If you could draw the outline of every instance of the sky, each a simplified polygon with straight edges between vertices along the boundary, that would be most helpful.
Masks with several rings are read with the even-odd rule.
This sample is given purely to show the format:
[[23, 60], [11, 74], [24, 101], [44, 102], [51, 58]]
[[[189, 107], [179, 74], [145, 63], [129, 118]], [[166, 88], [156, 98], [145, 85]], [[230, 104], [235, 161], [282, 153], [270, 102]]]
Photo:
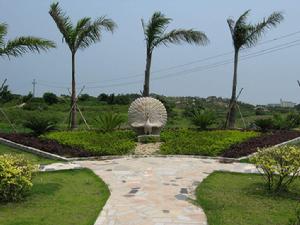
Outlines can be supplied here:
[[[84, 50], [79, 50], [76, 56], [76, 75], [78, 92], [85, 85], [83, 92], [96, 96], [102, 93], [138, 93], [142, 90], [146, 57], [145, 42], [141, 22], [141, 18], [147, 21], [155, 11], [160, 11], [173, 20], [168, 29], [181, 28], [193, 28], [204, 32], [210, 40], [209, 46], [198, 46], [185, 44], [166, 47], [162, 46], [154, 50], [152, 64], [152, 70], [150, 88], [150, 92], [169, 96], [194, 96], [203, 97], [212, 96], [231, 97], [233, 65], [232, 41], [226, 19], [231, 18], [236, 19], [246, 10], [251, 9], [249, 22], [256, 23], [276, 10], [284, 13], [285, 19], [279, 26], [267, 32], [256, 47], [242, 51], [241, 56], [246, 58], [240, 61], [238, 75], [238, 90], [244, 88], [239, 100], [250, 103], [257, 104], [277, 103], [281, 99], [300, 103], [300, 89], [296, 81], [300, 78], [300, 27], [299, 0], [258, 0], [244, 1], [228, 0], [224, 1], [216, 0], [150, 0], [90, 0], [86, 1], [72, 0], [59, 1], [60, 5], [74, 23], [79, 19], [86, 16], [94, 19], [104, 15], [112, 19], [118, 24], [118, 28], [113, 34], [104, 32], [101, 41]], [[11, 39], [18, 36], [26, 36], [30, 35], [45, 38], [56, 42], [57, 48], [41, 54], [28, 54], [18, 58], [0, 58], [0, 81], [7, 77], [9, 86], [13, 93], [26, 94], [32, 90], [32, 80], [37, 79], [36, 95], [41, 95], [48, 90], [57, 94], [68, 94], [71, 78], [71, 57], [70, 52], [66, 44], [62, 42], [62, 36], [48, 13], [50, 4], [54, 1], [44, 0], [0, 0], [0, 22], [6, 22], [9, 26], [7, 38]]]

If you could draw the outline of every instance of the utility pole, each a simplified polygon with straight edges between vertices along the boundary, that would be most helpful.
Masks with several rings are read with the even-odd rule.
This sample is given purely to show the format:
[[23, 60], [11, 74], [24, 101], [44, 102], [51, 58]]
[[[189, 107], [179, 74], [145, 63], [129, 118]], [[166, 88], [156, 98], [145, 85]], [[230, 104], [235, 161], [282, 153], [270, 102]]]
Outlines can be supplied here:
[[35, 87], [37, 83], [35, 79], [34, 79], [32, 83], [33, 87], [33, 92], [32, 93], [34, 98], [35, 96]]

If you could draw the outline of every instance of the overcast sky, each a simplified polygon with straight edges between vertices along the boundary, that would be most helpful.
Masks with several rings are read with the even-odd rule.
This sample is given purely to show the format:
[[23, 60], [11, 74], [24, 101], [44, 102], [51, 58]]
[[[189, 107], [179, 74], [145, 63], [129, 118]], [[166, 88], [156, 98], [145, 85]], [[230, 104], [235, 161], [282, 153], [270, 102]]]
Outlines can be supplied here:
[[[285, 20], [276, 28], [269, 31], [263, 38], [260, 45], [250, 50], [244, 51], [241, 55], [255, 54], [240, 63], [238, 77], [238, 89], [245, 88], [240, 100], [254, 104], [275, 103], [282, 99], [300, 103], [300, 89], [296, 82], [300, 77], [300, 41], [300, 16], [299, 12], [300, 4], [299, 0], [258, 0], [244, 1], [228, 0], [224, 1], [216, 0], [150, 0], [90, 0], [86, 1], [72, 0], [59, 1], [61, 6], [71, 18], [73, 22], [84, 16], [95, 18], [104, 15], [112, 19], [118, 24], [118, 28], [113, 35], [109, 33], [104, 33], [102, 41], [83, 51], [77, 51], [77, 77], [78, 87], [87, 86], [84, 92], [95, 96], [102, 92], [109, 93], [139, 93], [142, 88], [145, 65], [145, 45], [140, 18], [147, 20], [156, 11], [160, 11], [173, 19], [169, 29], [178, 28], [193, 28], [205, 32], [211, 41], [207, 47], [189, 45], [185, 44], [180, 46], [172, 45], [168, 47], [161, 46], [154, 51], [152, 71], [164, 70], [159, 73], [153, 73], [150, 90], [155, 93], [170, 96], [198, 96], [202, 97], [213, 96], [229, 97], [231, 93], [233, 63], [222, 65], [218, 63], [232, 60], [234, 54], [229, 54], [218, 57], [215, 56], [233, 51], [231, 38], [226, 21], [228, 17], [236, 18], [248, 9], [252, 9], [249, 22], [256, 22], [275, 11], [284, 11]], [[37, 94], [41, 95], [44, 91], [50, 91], [59, 94], [68, 92], [66, 88], [70, 86], [71, 74], [71, 58], [69, 49], [62, 41], [62, 37], [52, 19], [48, 13], [50, 4], [54, 1], [44, 0], [0, 0], [0, 21], [9, 24], [8, 38], [24, 35], [34, 35], [52, 40], [57, 43], [57, 48], [42, 54], [28, 54], [23, 57], [10, 59], [0, 58], [0, 81], [8, 77], [8, 84], [14, 93], [26, 94], [32, 90], [32, 80], [37, 79]], [[277, 50], [273, 52], [262, 51], [266, 49]], [[279, 51], [274, 46], [281, 46]], [[278, 41], [270, 41], [279, 37]], [[175, 69], [163, 70], [171, 67]]]

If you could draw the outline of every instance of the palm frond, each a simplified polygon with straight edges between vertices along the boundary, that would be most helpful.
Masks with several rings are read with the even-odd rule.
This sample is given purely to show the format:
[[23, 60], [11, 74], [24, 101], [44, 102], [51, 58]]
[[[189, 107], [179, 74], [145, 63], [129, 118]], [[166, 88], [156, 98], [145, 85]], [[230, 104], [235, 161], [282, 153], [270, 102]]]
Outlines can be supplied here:
[[272, 28], [277, 26], [284, 18], [281, 12], [273, 12], [268, 18], [264, 18], [261, 22], [251, 26], [248, 30], [248, 34], [245, 42], [245, 46], [248, 47], [254, 46], [266, 31]]
[[49, 13], [53, 19], [62, 35], [63, 35], [63, 39], [66, 41], [69, 46], [70, 50], [72, 48], [74, 43], [71, 38], [72, 37], [72, 33], [74, 33], [72, 23], [70, 19], [62, 10], [59, 6], [59, 2], [51, 4], [50, 8]]
[[5, 42], [4, 39], [4, 38], [7, 34], [7, 24], [3, 23], [0, 23], [0, 46], [3, 46]]
[[9, 57], [12, 56], [16, 57], [28, 52], [35, 52], [39, 53], [41, 50], [45, 51], [51, 48], [55, 48], [56, 46], [54, 42], [45, 39], [33, 37], [21, 37], [8, 41], [6, 45], [0, 51], [0, 55], [5, 55]]
[[209, 41], [205, 33], [199, 31], [195, 31], [192, 29], [187, 30], [183, 29], [175, 29], [165, 34], [154, 43], [154, 46], [157, 46], [161, 44], [168, 45], [168, 43], [177, 44], [181, 44], [182, 42], [186, 42], [190, 44], [193, 44], [206, 45]]
[[101, 32], [103, 29], [107, 31], [113, 32], [114, 30], [117, 26], [115, 22], [114, 21], [103, 16], [97, 19], [92, 23], [91, 22], [89, 18], [85, 18], [79, 21], [76, 28], [77, 36], [76, 42], [75, 44], [75, 48], [78, 49], [78, 48], [83, 49], [100, 40], [101, 40]]
[[154, 46], [153, 45], [156, 41], [158, 39], [163, 35], [168, 25], [171, 21], [172, 20], [171, 18], [167, 18], [165, 15], [160, 12], [155, 12], [152, 16], [150, 20], [148, 22], [145, 27], [145, 33], [147, 44], [148, 49], [153, 49]]
[[232, 37], [234, 36], [234, 32], [235, 22], [233, 19], [229, 18], [228, 17], [227, 22], [229, 27]]

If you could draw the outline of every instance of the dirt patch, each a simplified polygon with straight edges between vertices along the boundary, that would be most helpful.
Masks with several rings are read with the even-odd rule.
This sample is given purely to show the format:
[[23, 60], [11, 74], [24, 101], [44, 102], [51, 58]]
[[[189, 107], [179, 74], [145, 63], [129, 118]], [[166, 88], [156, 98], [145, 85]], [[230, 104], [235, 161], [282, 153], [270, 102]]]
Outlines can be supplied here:
[[16, 133], [8, 134], [0, 133], [0, 137], [4, 138], [11, 141], [27, 146], [33, 147], [43, 151], [67, 157], [86, 157], [93, 156], [93, 154], [81, 149], [73, 147], [60, 144], [57, 142], [53, 140], [49, 140], [43, 139], [27, 134], [14, 134]]
[[286, 141], [291, 140], [300, 136], [300, 132], [296, 131], [275, 131], [270, 133], [264, 134], [258, 137], [252, 138], [242, 143], [233, 145], [229, 149], [224, 152], [222, 156], [225, 157], [233, 158], [237, 158], [249, 155], [256, 152], [258, 147], [259, 148], [268, 147], [276, 145]]

